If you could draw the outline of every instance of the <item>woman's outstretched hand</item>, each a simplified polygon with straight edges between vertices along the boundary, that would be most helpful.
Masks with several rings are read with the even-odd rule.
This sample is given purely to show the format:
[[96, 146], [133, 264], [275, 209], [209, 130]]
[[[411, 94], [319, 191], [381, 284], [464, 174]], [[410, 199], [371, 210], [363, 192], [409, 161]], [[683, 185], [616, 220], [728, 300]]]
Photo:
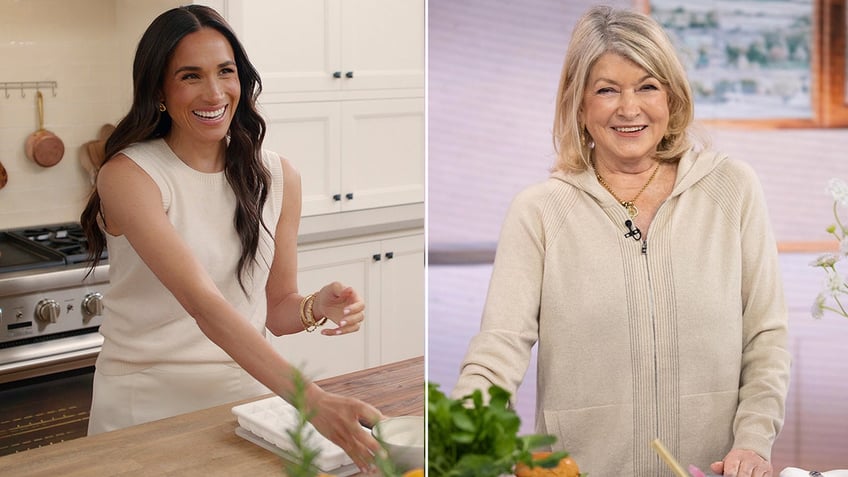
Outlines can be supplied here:
[[333, 282], [323, 287], [317, 294], [313, 308], [313, 314], [316, 320], [326, 317], [338, 326], [334, 328], [323, 329], [321, 333], [328, 336], [345, 334], [358, 331], [364, 318], [365, 304], [353, 288], [348, 286], [347, 287], [338, 282]]
[[344, 450], [345, 452], [363, 472], [368, 472], [373, 465], [375, 453], [381, 452], [381, 447], [377, 440], [361, 425], [371, 427], [384, 417], [379, 410], [369, 404], [354, 398], [335, 394], [321, 390], [317, 390], [309, 396], [309, 403], [312, 414], [310, 421], [319, 432]]
[[722, 461], [718, 461], [711, 464], [711, 470], [719, 475], [738, 477], [773, 477], [773, 469], [770, 463], [753, 451], [741, 449], [732, 449], [725, 457]]

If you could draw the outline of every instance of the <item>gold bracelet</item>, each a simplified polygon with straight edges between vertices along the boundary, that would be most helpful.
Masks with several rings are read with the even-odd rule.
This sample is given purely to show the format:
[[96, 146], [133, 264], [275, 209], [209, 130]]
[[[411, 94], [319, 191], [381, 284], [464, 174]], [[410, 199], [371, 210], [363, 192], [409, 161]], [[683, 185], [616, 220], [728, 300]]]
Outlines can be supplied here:
[[307, 306], [307, 310], [309, 313], [309, 319], [314, 323], [316, 328], [320, 326], [324, 326], [327, 321], [327, 317], [325, 316], [318, 320], [315, 319], [315, 314], [313, 310], [313, 305], [315, 305], [315, 299], [318, 298], [318, 292], [316, 292], [311, 295], [313, 295], [312, 300]]
[[[300, 318], [305, 330], [308, 332], [312, 332], [317, 328], [316, 323], [312, 314], [312, 303], [315, 297], [315, 294], [309, 294], [301, 301], [300, 306]], [[309, 313], [307, 315], [307, 308], [309, 309]]]
[[306, 301], [305, 312], [306, 317], [310, 324], [310, 328], [305, 329], [307, 332], [311, 332], [318, 328], [318, 325], [315, 320], [313, 312], [313, 308], [315, 297], [315, 293], [310, 294], [310, 298]]
[[325, 324], [328, 318], [325, 316], [316, 321], [313, 310], [314, 302], [319, 292], [308, 294], [301, 302], [300, 307], [300, 313], [301, 321], [304, 326], [304, 329], [308, 332], [313, 332], [319, 327]]
[[299, 314], [301, 321], [304, 325], [306, 325], [305, 312], [305, 303], [308, 298], [308, 295], [307, 297], [303, 297], [300, 303], [299, 308]]

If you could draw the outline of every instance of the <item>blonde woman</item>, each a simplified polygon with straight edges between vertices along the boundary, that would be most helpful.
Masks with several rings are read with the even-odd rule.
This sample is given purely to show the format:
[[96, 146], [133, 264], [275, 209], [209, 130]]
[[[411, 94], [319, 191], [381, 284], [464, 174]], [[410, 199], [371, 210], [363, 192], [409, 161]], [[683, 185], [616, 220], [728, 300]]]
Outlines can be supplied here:
[[471, 340], [454, 396], [496, 384], [515, 394], [527, 368], [533, 346], [538, 344], [536, 428], [559, 437], [555, 447], [567, 450], [589, 475], [673, 476], [649, 444], [658, 437], [680, 461], [721, 474], [742, 477], [771, 476], [770, 453], [783, 421], [790, 362], [787, 350], [787, 318], [776, 249], [760, 184], [749, 166], [693, 143], [693, 102], [685, 74], [665, 33], [648, 15], [605, 7], [590, 8], [575, 27], [562, 71], [554, 127], [558, 158], [549, 180], [520, 192], [509, 209], [500, 237], [480, 333]]

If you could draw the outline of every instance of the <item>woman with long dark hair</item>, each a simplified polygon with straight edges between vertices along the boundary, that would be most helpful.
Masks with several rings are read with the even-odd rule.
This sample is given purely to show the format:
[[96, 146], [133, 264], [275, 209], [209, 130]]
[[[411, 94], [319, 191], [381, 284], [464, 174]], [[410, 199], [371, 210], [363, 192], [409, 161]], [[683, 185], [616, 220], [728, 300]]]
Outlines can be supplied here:
[[[89, 433], [98, 433], [261, 394], [269, 390], [289, 401], [297, 388], [294, 377], [300, 373], [274, 350], [264, 336], [265, 327], [276, 335], [313, 331], [329, 320], [337, 326], [322, 329], [322, 335], [339, 335], [357, 331], [364, 317], [364, 303], [353, 289], [334, 282], [304, 297], [297, 289], [297, 237], [301, 208], [300, 176], [288, 161], [262, 148], [266, 125], [255, 107], [262, 81], [233, 32], [222, 17], [208, 7], [193, 5], [168, 10], [153, 21], [139, 42], [133, 66], [133, 106], [106, 143], [106, 160], [98, 173], [97, 185], [81, 217], [94, 258], [108, 245], [110, 287], [104, 300], [103, 347], [97, 361]], [[365, 469], [380, 446], [359, 424], [372, 423], [382, 416], [376, 408], [355, 399], [328, 393], [308, 382], [305, 391], [313, 426], [347, 452], [357, 465]]]

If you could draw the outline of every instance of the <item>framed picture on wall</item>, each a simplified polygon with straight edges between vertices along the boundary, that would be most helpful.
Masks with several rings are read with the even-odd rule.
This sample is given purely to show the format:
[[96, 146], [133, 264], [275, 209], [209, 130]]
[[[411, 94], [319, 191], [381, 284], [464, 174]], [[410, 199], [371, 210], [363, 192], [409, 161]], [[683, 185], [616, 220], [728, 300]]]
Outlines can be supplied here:
[[848, 21], [844, 0], [636, 0], [637, 8], [650, 14], [663, 26], [670, 37], [687, 72], [696, 103], [696, 118], [707, 122], [749, 127], [848, 127], [848, 94], [846, 66], [846, 28]]

